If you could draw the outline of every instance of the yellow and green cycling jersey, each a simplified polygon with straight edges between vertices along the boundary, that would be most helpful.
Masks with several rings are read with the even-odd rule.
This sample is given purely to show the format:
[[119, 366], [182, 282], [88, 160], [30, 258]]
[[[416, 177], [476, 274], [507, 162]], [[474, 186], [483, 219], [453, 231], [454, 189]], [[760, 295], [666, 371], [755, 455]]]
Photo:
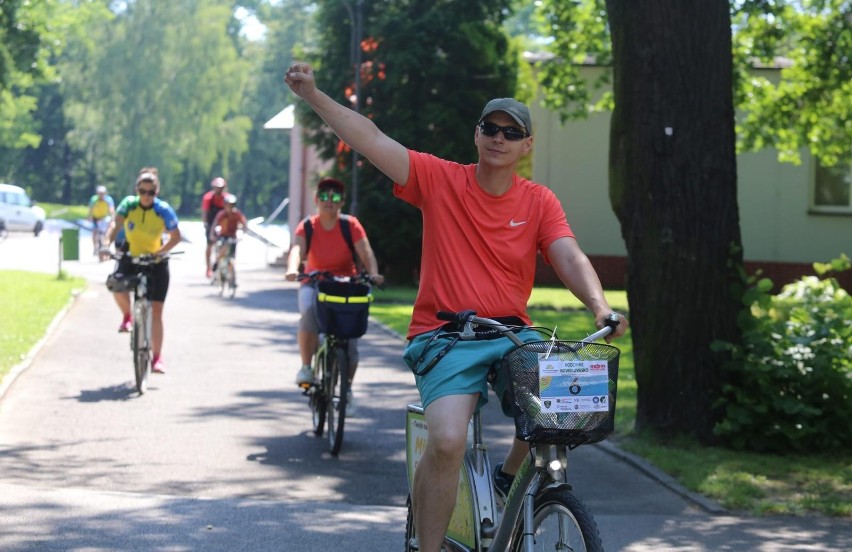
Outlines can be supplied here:
[[141, 206], [139, 196], [127, 196], [119, 205], [116, 210], [116, 214], [124, 218], [123, 224], [130, 254], [136, 256], [155, 253], [161, 248], [163, 241], [162, 237], [164, 232], [172, 231], [178, 227], [178, 219], [174, 210], [167, 202], [155, 198], [151, 207], [146, 209]]
[[90, 198], [89, 205], [91, 217], [97, 220], [103, 219], [110, 215], [111, 212], [114, 207], [114, 199], [109, 195], [105, 195], [102, 199], [97, 193]]

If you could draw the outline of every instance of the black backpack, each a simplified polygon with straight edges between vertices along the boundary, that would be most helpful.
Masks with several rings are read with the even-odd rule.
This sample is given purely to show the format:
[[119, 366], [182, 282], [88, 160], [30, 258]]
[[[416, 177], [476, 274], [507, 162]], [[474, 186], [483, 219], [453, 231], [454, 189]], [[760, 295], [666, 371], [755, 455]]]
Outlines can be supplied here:
[[[354, 261], [357, 267], [359, 265], [352, 238], [350, 224], [349, 216], [344, 214], [339, 214], [339, 220], [340, 228], [344, 238], [351, 252]], [[310, 249], [313, 230], [310, 215], [304, 219], [304, 225], [306, 245], [303, 258], [307, 258], [308, 253]]]

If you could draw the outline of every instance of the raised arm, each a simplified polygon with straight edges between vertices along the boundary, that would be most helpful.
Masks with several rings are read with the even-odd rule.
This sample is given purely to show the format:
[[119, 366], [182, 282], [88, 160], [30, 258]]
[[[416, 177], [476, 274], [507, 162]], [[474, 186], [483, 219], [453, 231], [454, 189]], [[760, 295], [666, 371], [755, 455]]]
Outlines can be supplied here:
[[385, 134], [368, 118], [336, 102], [316, 87], [313, 70], [306, 64], [293, 64], [285, 74], [285, 82], [295, 94], [307, 102], [311, 107], [328, 125], [338, 137], [369, 160], [376, 167], [394, 182], [403, 185], [407, 182], [409, 172], [409, 161], [407, 149]]

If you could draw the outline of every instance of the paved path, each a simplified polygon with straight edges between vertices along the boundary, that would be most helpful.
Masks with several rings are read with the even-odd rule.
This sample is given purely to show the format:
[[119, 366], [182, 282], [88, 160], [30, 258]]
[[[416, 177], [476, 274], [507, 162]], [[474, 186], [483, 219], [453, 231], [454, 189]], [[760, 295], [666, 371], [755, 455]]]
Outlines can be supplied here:
[[[295, 286], [281, 281], [280, 272], [266, 269], [267, 249], [247, 240], [239, 246], [240, 288], [235, 300], [221, 299], [203, 278], [202, 256], [197, 246], [187, 244], [184, 259], [172, 261], [172, 288], [166, 308], [168, 374], [154, 377], [149, 393], [141, 398], [134, 392], [127, 336], [115, 333], [119, 314], [102, 284], [110, 267], [87, 257], [63, 266], [91, 281], [86, 291], [76, 300], [0, 400], [0, 550], [252, 550], [298, 550], [401, 551], [405, 519], [404, 406], [417, 398], [411, 375], [400, 362], [401, 339], [374, 327], [362, 346], [362, 362], [355, 390], [360, 400], [360, 414], [348, 421], [344, 449], [338, 459], [327, 455], [324, 441], [313, 436], [305, 400], [291, 383], [298, 359], [295, 341]], [[600, 446], [580, 448], [572, 457], [576, 490], [594, 511], [609, 551], [851, 550], [849, 522], [814, 519], [754, 519], [710, 511]], [[17, 268], [54, 272], [57, 267], [57, 236], [47, 233], [38, 238], [16, 234], [0, 244], [0, 269]], [[495, 458], [508, 447], [508, 423], [493, 409], [486, 410], [486, 432]], [[186, 233], [197, 239], [195, 227], [187, 224]]]

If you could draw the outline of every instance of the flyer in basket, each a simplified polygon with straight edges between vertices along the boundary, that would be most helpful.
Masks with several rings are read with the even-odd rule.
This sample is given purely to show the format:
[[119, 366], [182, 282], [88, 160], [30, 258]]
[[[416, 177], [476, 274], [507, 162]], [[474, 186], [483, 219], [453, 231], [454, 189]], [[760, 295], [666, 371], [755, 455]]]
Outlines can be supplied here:
[[539, 378], [542, 412], [549, 413], [574, 412], [607, 412], [609, 407], [608, 388], [608, 364], [606, 360], [562, 360], [544, 355], [539, 356]]

